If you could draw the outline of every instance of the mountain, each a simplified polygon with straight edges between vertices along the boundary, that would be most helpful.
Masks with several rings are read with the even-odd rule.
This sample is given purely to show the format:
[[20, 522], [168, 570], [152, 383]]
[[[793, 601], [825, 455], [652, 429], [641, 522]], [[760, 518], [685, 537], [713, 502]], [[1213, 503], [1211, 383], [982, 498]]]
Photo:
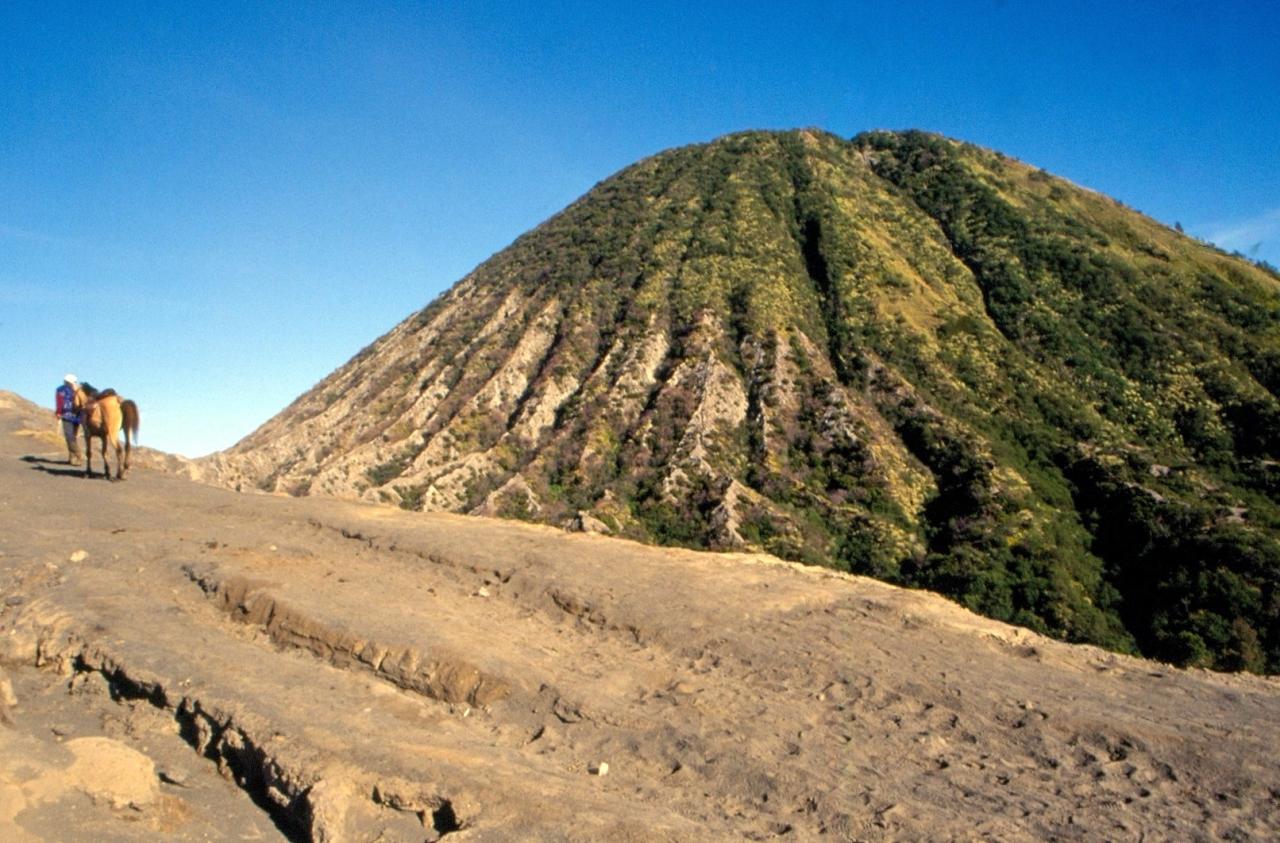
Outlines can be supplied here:
[[230, 486], [391, 502], [410, 510], [451, 510], [578, 526], [660, 544], [751, 549], [939, 591], [982, 613], [1061, 637], [1190, 665], [1277, 672], [1280, 659], [1280, 279], [1271, 268], [1222, 253], [1107, 198], [992, 151], [921, 132], [872, 132], [848, 139], [806, 130], [744, 133], [655, 155], [617, 174], [477, 268], [427, 308], [413, 314], [232, 449], [205, 462], [206, 474]]

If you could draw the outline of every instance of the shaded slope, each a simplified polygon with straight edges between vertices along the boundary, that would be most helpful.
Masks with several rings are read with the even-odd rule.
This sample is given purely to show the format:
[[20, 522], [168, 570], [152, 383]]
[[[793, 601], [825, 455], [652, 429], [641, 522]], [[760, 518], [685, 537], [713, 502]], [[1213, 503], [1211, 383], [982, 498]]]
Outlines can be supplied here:
[[850, 141], [808, 131], [744, 134], [657, 155], [621, 172], [490, 260], [422, 312], [412, 316], [207, 468], [224, 483], [388, 501], [409, 509], [447, 509], [593, 527], [653, 542], [701, 547], [749, 547], [939, 590], [982, 612], [1064, 637], [1191, 663], [1257, 670], [1280, 667], [1280, 553], [1276, 545], [1280, 288], [1274, 275], [1194, 242], [1108, 200], [992, 152], [919, 133], [872, 133]]

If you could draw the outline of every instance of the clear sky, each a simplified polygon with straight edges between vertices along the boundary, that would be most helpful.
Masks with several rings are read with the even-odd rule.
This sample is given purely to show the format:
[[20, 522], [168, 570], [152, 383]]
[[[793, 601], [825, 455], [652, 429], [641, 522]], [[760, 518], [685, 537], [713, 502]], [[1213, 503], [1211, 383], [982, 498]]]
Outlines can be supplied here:
[[142, 443], [192, 456], [229, 446], [489, 256], [620, 168], [654, 152], [744, 129], [816, 126], [847, 136], [872, 128], [922, 128], [999, 149], [1233, 250], [1280, 266], [1280, 2], [730, 2], [560, 3], [157, 2], [153, 4], [0, 1], [0, 386], [46, 404], [66, 371], [135, 399], [143, 410]]

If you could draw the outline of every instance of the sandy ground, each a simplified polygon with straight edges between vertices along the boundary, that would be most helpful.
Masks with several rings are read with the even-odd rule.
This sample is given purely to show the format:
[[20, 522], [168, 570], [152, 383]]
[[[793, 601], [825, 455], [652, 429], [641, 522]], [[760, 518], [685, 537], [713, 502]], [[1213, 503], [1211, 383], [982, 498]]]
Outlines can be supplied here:
[[417, 514], [330, 500], [235, 494], [138, 466], [124, 483], [87, 480], [64, 465], [50, 420], [7, 393], [0, 393], [0, 690], [0, 840], [734, 840], [1264, 840], [1280, 836], [1280, 682], [1183, 670], [1054, 641], [973, 615], [938, 597], [759, 557], [660, 550], [596, 536], [463, 516]]

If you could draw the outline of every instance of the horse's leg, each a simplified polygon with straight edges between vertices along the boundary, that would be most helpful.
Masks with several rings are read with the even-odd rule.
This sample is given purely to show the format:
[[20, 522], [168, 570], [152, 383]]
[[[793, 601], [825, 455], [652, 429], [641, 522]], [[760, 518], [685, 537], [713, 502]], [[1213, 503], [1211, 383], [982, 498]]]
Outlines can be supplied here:
[[122, 479], [129, 468], [131, 451], [131, 438], [129, 428], [126, 422], [124, 429], [124, 453], [123, 466], [120, 475]]
[[84, 476], [87, 478], [92, 477], [92, 439], [87, 421], [81, 424], [84, 432], [85, 448], [85, 469]]
[[107, 455], [107, 438], [105, 432], [104, 432], [101, 438], [101, 452], [103, 464], [104, 478], [110, 481], [111, 477], [110, 471], [110, 467]]
[[116, 476], [117, 481], [123, 479], [124, 473], [124, 464], [122, 455], [123, 449], [118, 436], [113, 438], [112, 442], [117, 463]]

